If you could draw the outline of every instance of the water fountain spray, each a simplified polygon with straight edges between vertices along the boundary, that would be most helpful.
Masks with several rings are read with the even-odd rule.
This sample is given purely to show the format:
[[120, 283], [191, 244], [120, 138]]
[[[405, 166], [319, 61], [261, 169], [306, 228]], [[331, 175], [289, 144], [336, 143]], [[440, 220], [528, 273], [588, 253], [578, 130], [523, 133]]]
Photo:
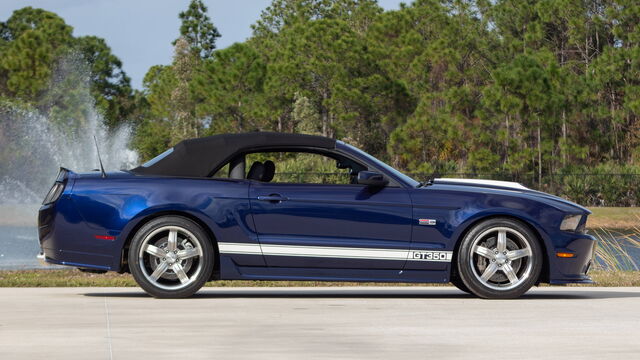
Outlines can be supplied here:
[[105, 125], [103, 116], [95, 105], [95, 101], [90, 91], [90, 75], [86, 62], [79, 56], [73, 54], [62, 60], [52, 79], [48, 92], [43, 98], [51, 97], [55, 101], [67, 94], [73, 94], [73, 104], [81, 115], [76, 118], [62, 118], [55, 115], [55, 109], [44, 113], [39, 109], [8, 102], [0, 102], [0, 204], [32, 204], [41, 202], [61, 166], [78, 172], [95, 170], [99, 151], [95, 139], [100, 137], [103, 151], [99, 159], [101, 169], [115, 170], [134, 167], [138, 161], [138, 154], [129, 147], [132, 134], [131, 125], [125, 124], [111, 130]]

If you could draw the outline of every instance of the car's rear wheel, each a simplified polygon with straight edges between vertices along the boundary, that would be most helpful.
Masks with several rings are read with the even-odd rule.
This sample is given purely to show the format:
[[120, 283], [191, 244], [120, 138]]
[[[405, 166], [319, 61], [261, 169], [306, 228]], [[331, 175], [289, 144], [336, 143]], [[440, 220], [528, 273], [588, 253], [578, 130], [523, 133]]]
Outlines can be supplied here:
[[474, 226], [467, 234], [462, 241], [457, 258], [458, 273], [462, 281], [471, 292], [480, 297], [496, 299], [515, 298], [520, 296], [530, 289], [536, 282], [540, 274], [543, 261], [543, 256], [541, 247], [535, 234], [525, 225], [518, 221], [506, 218], [494, 218], [482, 222]]
[[140, 228], [132, 240], [128, 256], [130, 270], [137, 283], [150, 295], [160, 298], [182, 298], [191, 296], [201, 288], [211, 276], [214, 264], [214, 252], [209, 238], [203, 229], [191, 220], [177, 216], [167, 216], [154, 219]]

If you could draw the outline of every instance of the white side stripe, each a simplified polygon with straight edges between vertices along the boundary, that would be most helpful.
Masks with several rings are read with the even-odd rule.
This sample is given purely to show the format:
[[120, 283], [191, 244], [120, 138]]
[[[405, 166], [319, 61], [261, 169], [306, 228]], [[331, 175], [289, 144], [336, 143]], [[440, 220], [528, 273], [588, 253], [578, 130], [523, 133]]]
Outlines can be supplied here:
[[259, 244], [241, 243], [225, 243], [221, 242], [217, 244], [221, 253], [234, 254], [244, 254], [259, 255], [263, 255]]
[[350, 248], [299, 246], [275, 245], [262, 245], [263, 255], [283, 256], [318, 257], [341, 258], [356, 258], [369, 259], [392, 260], [406, 260], [408, 255], [408, 250], [384, 249], [360, 248]]
[[252, 255], [279, 256], [311, 257], [328, 258], [362, 259], [373, 260], [398, 260], [450, 262], [452, 257], [452, 251], [415, 251], [395, 249], [369, 248], [334, 247], [312, 246], [286, 245], [280, 245], [268, 244], [264, 245], [244, 243], [218, 243], [220, 252], [226, 254], [243, 254]]

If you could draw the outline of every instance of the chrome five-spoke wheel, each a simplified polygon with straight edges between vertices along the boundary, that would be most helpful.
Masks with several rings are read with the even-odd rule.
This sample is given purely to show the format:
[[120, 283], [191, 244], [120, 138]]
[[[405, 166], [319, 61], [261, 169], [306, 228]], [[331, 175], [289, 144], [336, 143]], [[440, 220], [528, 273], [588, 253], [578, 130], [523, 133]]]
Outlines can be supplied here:
[[473, 227], [462, 241], [458, 255], [458, 272], [465, 285], [476, 295], [487, 298], [509, 298], [518, 297], [529, 289], [537, 280], [541, 270], [542, 260], [542, 252], [537, 238], [527, 226], [520, 222], [512, 219], [495, 218], [480, 223]]
[[197, 291], [210, 277], [213, 266], [213, 251], [209, 240], [205, 232], [196, 224], [185, 218], [173, 216], [169, 216], [152, 220], [138, 231], [133, 239], [129, 255], [129, 261], [131, 273], [143, 289], [152, 295], [158, 297], [182, 297], [189, 296]]
[[531, 274], [532, 264], [530, 258], [532, 254], [531, 247], [526, 237], [516, 230], [508, 227], [495, 227], [485, 231], [476, 238], [472, 246], [474, 254], [470, 259], [472, 268], [477, 279], [486, 286], [498, 290], [512, 289], [522, 283]]
[[145, 237], [139, 252], [139, 263], [142, 272], [149, 281], [159, 288], [170, 290], [184, 288], [194, 281], [202, 270], [202, 263], [201, 259], [203, 252], [200, 240], [188, 230], [175, 226], [165, 226], [155, 230]]

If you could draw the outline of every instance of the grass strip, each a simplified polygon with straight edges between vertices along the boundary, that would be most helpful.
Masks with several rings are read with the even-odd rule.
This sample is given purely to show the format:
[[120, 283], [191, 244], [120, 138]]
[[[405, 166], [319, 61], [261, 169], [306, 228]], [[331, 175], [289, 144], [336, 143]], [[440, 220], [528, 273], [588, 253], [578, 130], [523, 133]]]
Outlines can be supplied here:
[[594, 213], [588, 217], [587, 228], [594, 229], [604, 228], [613, 229], [631, 229], [640, 226], [640, 207], [590, 207], [589, 209]]

